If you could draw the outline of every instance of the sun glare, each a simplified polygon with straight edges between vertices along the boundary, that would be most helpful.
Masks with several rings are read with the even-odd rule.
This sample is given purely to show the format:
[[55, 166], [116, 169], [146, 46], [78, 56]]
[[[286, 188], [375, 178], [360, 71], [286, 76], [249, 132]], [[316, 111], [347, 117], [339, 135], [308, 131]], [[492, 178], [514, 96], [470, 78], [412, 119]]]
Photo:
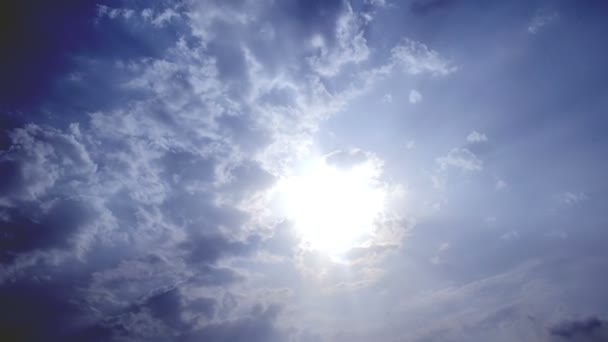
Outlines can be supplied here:
[[360, 163], [348, 168], [343, 168], [328, 164], [324, 157], [311, 163], [297, 174], [280, 182], [278, 187], [280, 204], [285, 215], [294, 225], [303, 244], [308, 247], [332, 255], [338, 255], [357, 245], [373, 231], [375, 218], [383, 211], [386, 197], [386, 190], [377, 179], [378, 169], [372, 162], [366, 162]]

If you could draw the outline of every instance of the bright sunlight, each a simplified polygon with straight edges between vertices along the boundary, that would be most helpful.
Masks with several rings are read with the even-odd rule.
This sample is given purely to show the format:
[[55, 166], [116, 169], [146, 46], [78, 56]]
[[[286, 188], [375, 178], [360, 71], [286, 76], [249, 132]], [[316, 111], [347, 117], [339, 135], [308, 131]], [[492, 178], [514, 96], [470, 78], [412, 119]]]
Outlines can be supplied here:
[[386, 197], [386, 189], [378, 180], [378, 166], [369, 160], [346, 168], [335, 166], [327, 163], [326, 158], [319, 158], [309, 163], [297, 174], [280, 182], [277, 188], [282, 209], [289, 220], [293, 222], [301, 240], [306, 247], [332, 255], [338, 255], [357, 245], [373, 232], [374, 221], [384, 209]]

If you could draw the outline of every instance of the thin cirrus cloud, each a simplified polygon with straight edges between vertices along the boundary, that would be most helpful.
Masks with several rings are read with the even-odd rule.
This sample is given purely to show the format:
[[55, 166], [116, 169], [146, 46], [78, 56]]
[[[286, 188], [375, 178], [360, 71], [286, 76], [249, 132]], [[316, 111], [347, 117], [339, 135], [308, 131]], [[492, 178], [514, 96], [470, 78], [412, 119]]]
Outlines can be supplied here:
[[[601, 341], [606, 327], [605, 256], [603, 223], [605, 158], [597, 158], [608, 143], [604, 137], [600, 88], [608, 54], [597, 41], [605, 37], [588, 27], [605, 27], [596, 3], [557, 4], [549, 11], [527, 2], [478, 6], [458, 1], [419, 0], [406, 5], [387, 1], [214, 1], [170, 3], [104, 2], [53, 6], [43, 1], [0, 5], [2, 15], [0, 77], [0, 304], [0, 341], [367, 341], [371, 340], [444, 341]], [[294, 201], [280, 201], [280, 184], [306, 179], [288, 197]], [[405, 106], [419, 111], [425, 115], [400, 116]], [[548, 27], [567, 27], [569, 35], [558, 36]], [[543, 40], [520, 35], [522, 27]], [[573, 89], [587, 90], [584, 103]], [[473, 29], [484, 18], [484, 30]], [[580, 115], [570, 114], [573, 102]]]
[[546, 10], [539, 10], [532, 18], [528, 27], [528, 32], [531, 34], [536, 34], [547, 27], [552, 24], [559, 19], [559, 12], [554, 10], [550, 10], [544, 9]]

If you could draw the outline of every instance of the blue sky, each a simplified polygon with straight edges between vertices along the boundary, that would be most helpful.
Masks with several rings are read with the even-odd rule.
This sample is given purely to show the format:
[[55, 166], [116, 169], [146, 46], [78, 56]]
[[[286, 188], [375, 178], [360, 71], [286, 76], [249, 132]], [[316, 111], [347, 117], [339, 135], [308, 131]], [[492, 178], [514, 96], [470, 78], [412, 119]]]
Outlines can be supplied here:
[[103, 1], [3, 1], [0, 8], [0, 336], [3, 341], [408, 341], [607, 341], [608, 317], [606, 230], [608, 91], [606, 3], [598, 0], [568, 1], [367, 0]]

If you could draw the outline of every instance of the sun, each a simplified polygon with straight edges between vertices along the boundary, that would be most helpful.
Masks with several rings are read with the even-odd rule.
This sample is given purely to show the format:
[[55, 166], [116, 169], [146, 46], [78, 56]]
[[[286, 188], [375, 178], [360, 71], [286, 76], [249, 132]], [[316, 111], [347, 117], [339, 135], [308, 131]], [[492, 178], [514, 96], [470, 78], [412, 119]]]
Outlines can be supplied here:
[[371, 161], [365, 161], [346, 167], [340, 167], [328, 163], [326, 157], [320, 157], [308, 163], [294, 175], [281, 180], [277, 187], [281, 209], [284, 214], [293, 224], [303, 245], [309, 248], [332, 255], [339, 255], [363, 242], [366, 237], [373, 233], [375, 221], [384, 210], [387, 193], [385, 187], [378, 179], [378, 165]]

